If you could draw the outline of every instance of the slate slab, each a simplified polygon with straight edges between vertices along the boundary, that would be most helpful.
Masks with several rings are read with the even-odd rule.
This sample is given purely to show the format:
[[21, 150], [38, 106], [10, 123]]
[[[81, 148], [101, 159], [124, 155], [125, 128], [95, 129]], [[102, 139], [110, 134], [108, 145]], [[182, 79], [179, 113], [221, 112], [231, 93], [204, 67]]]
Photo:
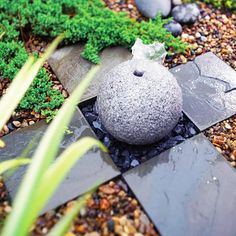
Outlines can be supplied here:
[[[52, 209], [84, 193], [96, 184], [103, 183], [119, 175], [119, 173], [108, 154], [103, 153], [95, 147], [94, 149], [90, 151], [81, 159], [77, 163], [71, 170], [50, 201], [42, 212]], [[36, 147], [38, 141], [42, 136], [48, 126], [44, 121], [36, 123], [36, 124], [12, 133], [4, 137], [3, 139], [7, 145], [6, 148], [0, 150], [0, 155], [1, 161], [7, 160], [18, 157], [29, 144], [33, 143], [32, 151], [28, 154], [31, 156]], [[60, 153], [68, 146], [82, 137], [87, 136], [96, 137], [90, 128], [85, 119], [78, 108], [69, 126], [70, 134], [66, 134], [65, 137], [60, 146]], [[5, 178], [5, 184], [11, 198], [13, 199], [16, 193], [27, 167], [21, 167], [12, 175]]]
[[195, 124], [201, 131], [208, 128], [216, 123], [226, 119], [235, 114], [236, 114], [236, 71], [220, 59], [214, 54], [210, 52], [198, 57], [192, 62], [188, 62], [187, 64], [178, 66], [170, 70], [174, 74], [182, 88], [183, 94], [183, 109], [185, 113]]
[[235, 220], [236, 214], [235, 208], [236, 202], [236, 172], [216, 150], [204, 135], [200, 134], [165, 152], [138, 167], [135, 168], [124, 174], [124, 178], [158, 229], [162, 236], [181, 236], [185, 235], [198, 236], [216, 236], [220, 235], [229, 236], [235, 236], [236, 228]]
[[[80, 55], [83, 50], [84, 46], [83, 44], [80, 44], [76, 46], [70, 46], [62, 48], [58, 50], [52, 55], [48, 61], [53, 70], [65, 88], [70, 94], [79, 83], [81, 80], [87, 73], [91, 68], [93, 64], [87, 60], [81, 57]], [[103, 75], [111, 69], [118, 64], [130, 59], [132, 56], [128, 49], [121, 47], [110, 47], [102, 51], [100, 56], [101, 58], [101, 66], [100, 70], [95, 77], [93, 81], [81, 100], [81, 102], [91, 98], [97, 96], [99, 82]]]

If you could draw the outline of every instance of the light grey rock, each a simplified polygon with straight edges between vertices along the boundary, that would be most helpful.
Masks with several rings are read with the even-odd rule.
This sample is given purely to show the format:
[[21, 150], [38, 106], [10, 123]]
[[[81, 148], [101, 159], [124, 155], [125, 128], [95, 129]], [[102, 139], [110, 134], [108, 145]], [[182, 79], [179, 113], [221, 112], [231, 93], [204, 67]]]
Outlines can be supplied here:
[[160, 64], [146, 60], [137, 60], [133, 59], [118, 65], [105, 75], [101, 82], [97, 99], [99, 115], [103, 124], [109, 133], [119, 140], [131, 144], [139, 145], [153, 143], [161, 139], [169, 133], [176, 125], [182, 113], [182, 92], [175, 78], [165, 67]]
[[169, 24], [164, 25], [164, 28], [171, 33], [172, 33], [172, 35], [176, 37], [182, 34], [182, 27], [179, 23], [174, 20], [173, 20], [168, 23]]
[[157, 16], [158, 12], [161, 12], [161, 15], [164, 17], [168, 16], [170, 14], [171, 8], [171, 0], [135, 0], [136, 5], [138, 9], [145, 17], [154, 19]]
[[191, 24], [195, 22], [198, 18], [200, 14], [200, 11], [197, 5], [198, 4], [193, 3], [191, 4], [185, 4], [174, 7], [172, 11], [172, 15], [175, 21], [176, 21], [182, 24]]

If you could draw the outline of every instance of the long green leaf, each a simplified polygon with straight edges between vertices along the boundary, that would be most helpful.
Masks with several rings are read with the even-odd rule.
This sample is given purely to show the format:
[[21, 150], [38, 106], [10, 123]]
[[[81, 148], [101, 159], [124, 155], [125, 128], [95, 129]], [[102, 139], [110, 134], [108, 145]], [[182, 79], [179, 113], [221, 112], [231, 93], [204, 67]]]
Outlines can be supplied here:
[[5, 161], [1, 163], [0, 164], [0, 175], [1, 175], [5, 172], [9, 170], [20, 166], [29, 164], [31, 161], [30, 159], [24, 158], [25, 159], [21, 158], [23, 159], [17, 159]]
[[76, 203], [74, 204], [72, 209], [53, 227], [47, 236], [64, 236], [68, 231], [74, 219], [78, 214], [81, 208], [85, 205], [87, 201], [91, 196], [94, 191], [95, 193], [95, 189], [91, 191], [90, 191], [86, 194], [78, 199]]
[[[57, 159], [48, 169], [45, 173], [39, 186], [38, 198], [36, 204], [35, 202], [33, 210], [36, 215], [47, 202], [53, 194], [61, 182], [69, 171], [82, 156], [90, 149], [95, 146], [99, 147], [102, 151], [107, 151], [106, 147], [99, 141], [93, 138], [89, 137], [84, 137], [75, 143], [71, 144]], [[52, 181], [47, 181], [50, 179]]]
[[41, 181], [42, 175], [44, 173], [55, 157], [59, 146], [62, 139], [65, 131], [71, 119], [76, 108], [75, 108], [83, 94], [86, 89], [99, 68], [100, 67], [96, 66], [88, 73], [86, 77], [79, 85], [75, 90], [72, 95], [68, 98], [62, 106], [57, 115], [52, 122], [49, 127], [46, 131], [33, 157], [33, 160], [23, 180], [18, 193], [15, 199], [13, 207], [14, 209], [8, 218], [5, 226], [3, 230], [3, 235], [5, 236], [26, 235], [30, 227], [37, 215], [35, 214], [34, 205], [37, 204], [38, 198], [38, 187]]
[[27, 85], [29, 84], [24, 83], [26, 74], [29, 70], [33, 64], [34, 60], [34, 58], [33, 57], [29, 57], [29, 58], [12, 82], [9, 88], [7, 93], [3, 95], [0, 101], [0, 130], [2, 129], [5, 124], [6, 124], [12, 113], [16, 108], [29, 86]]

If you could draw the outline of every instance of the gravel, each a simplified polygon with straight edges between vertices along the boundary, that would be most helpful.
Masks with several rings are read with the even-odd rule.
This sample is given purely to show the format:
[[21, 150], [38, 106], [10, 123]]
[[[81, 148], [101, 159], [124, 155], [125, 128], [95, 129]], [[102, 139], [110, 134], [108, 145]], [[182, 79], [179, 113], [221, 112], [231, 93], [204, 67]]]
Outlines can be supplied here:
[[107, 132], [105, 128], [102, 124], [97, 112], [96, 104], [94, 100], [90, 100], [87, 104], [83, 104], [81, 107], [82, 112], [97, 136], [108, 148], [110, 152], [110, 156], [118, 167], [123, 172], [140, 164], [156, 156], [162, 152], [172, 147], [197, 134], [198, 132], [197, 128], [193, 124], [187, 117], [183, 116], [180, 119], [177, 125], [169, 135], [168, 135], [159, 142], [149, 145], [142, 146], [132, 145], [127, 144], [117, 140]]
[[217, 124], [205, 131], [205, 134], [213, 144], [219, 152], [223, 154], [223, 155], [230, 163], [235, 169], [236, 167], [236, 115], [224, 121]]
[[[80, 212], [70, 230], [66, 235], [67, 236], [85, 235], [88, 236], [111, 235], [124, 235], [145, 236], [143, 235], [155, 236], [159, 235], [150, 221], [141, 208], [141, 207], [129, 190], [127, 185], [120, 180], [115, 180], [100, 186], [99, 188], [87, 202], [86, 206], [80, 210]], [[61, 217], [73, 207], [75, 200], [73, 200], [58, 208], [58, 209], [51, 211], [38, 218], [36, 222], [31, 235], [37, 236], [46, 234]]]

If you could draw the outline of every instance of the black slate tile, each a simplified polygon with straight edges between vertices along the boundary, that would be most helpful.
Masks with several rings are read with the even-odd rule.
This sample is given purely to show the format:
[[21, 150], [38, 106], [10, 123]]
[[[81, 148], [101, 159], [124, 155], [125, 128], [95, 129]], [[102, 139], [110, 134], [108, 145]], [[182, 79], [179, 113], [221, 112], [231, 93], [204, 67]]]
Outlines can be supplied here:
[[200, 134], [169, 150], [161, 154], [155, 158], [124, 174], [124, 178], [160, 232], [164, 236], [181, 236], [185, 235], [198, 236], [222, 236], [235, 236], [236, 230], [236, 226], [235, 222], [236, 214], [235, 208], [236, 204], [236, 172], [216, 150], [204, 135]]
[[178, 66], [170, 70], [177, 79], [183, 91], [183, 110], [185, 113], [195, 124], [201, 131], [208, 128], [216, 123], [228, 118], [236, 113], [236, 72], [224, 62], [212, 53], [207, 53], [198, 57], [192, 62], [188, 62], [187, 64]]
[[[96, 184], [103, 183], [119, 175], [119, 172], [108, 155], [108, 154], [102, 152], [96, 148], [92, 149], [85, 156], [81, 158], [71, 170], [43, 211], [44, 212], [54, 208], [84, 193]], [[39, 140], [42, 136], [48, 126], [44, 121], [36, 123], [36, 124], [12, 133], [4, 137], [3, 139], [7, 145], [6, 148], [0, 150], [0, 155], [1, 161], [7, 160], [18, 157], [33, 140], [33, 146], [32, 151], [28, 154], [31, 156], [36, 147]], [[71, 144], [79, 139], [80, 137], [89, 136], [96, 137], [90, 128], [80, 111], [78, 108], [68, 128], [70, 132], [66, 134], [60, 146], [60, 153]], [[14, 198], [23, 176], [26, 170], [26, 167], [21, 167], [9, 177], [6, 176], [5, 181], [6, 187], [11, 198]]]
[[[69, 46], [62, 48], [58, 50], [50, 57], [48, 61], [54, 72], [65, 88], [70, 94], [79, 83], [86, 74], [90, 70], [93, 65], [94, 64], [90, 62], [81, 57], [80, 55], [84, 48], [84, 44], [82, 43], [76, 46]], [[116, 46], [118, 47], [110, 47], [103, 50], [100, 55], [101, 61], [101, 67], [87, 90], [83, 96], [81, 102], [96, 96], [98, 91], [100, 79], [102, 79], [104, 74], [118, 64], [130, 59], [132, 56], [128, 49], [122, 47]]]

